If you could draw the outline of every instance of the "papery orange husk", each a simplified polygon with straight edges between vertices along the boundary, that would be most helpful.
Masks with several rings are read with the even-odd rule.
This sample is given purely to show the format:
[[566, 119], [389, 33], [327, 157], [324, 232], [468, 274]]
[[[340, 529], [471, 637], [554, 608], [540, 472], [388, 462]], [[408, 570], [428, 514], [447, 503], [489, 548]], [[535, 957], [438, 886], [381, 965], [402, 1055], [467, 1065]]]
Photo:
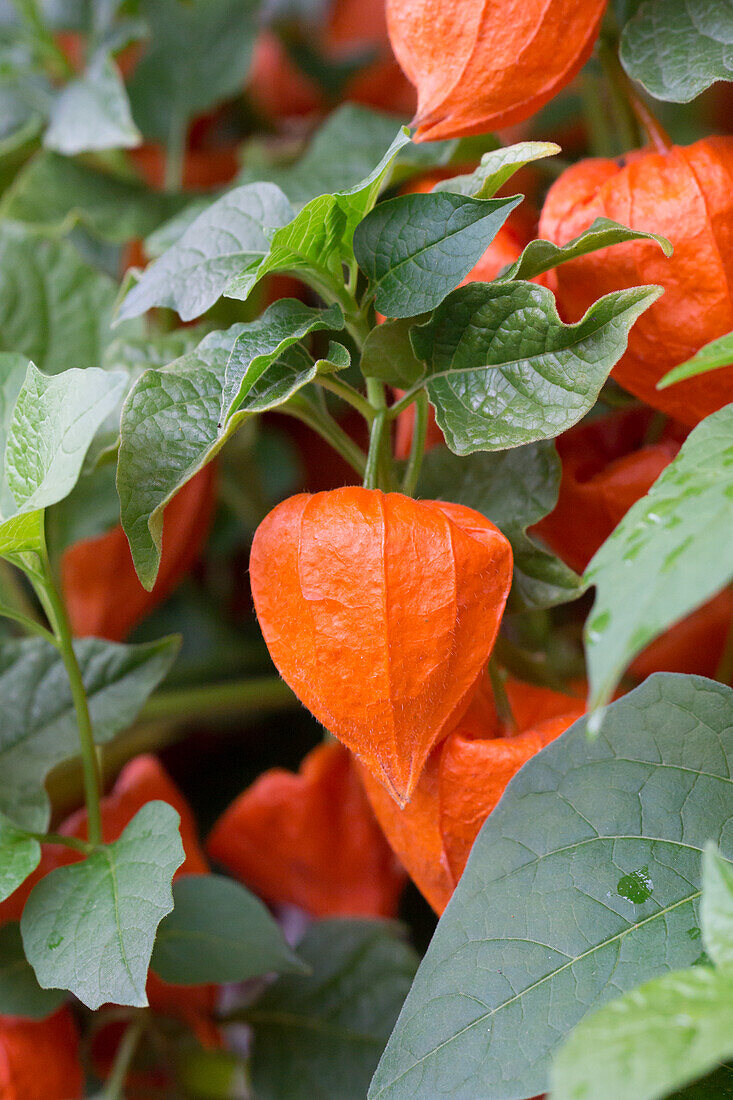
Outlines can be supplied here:
[[263, 774], [231, 804], [216, 824], [206, 845], [210, 857], [270, 903], [296, 905], [315, 917], [338, 916], [394, 917], [405, 877], [375, 819], [348, 751], [335, 741], [314, 748], [304, 760], [298, 774], [277, 768]]
[[41, 1021], [0, 1015], [0, 1100], [79, 1100], [84, 1094], [83, 1070], [80, 1055], [79, 1037], [75, 1021], [69, 1009], [62, 1008], [49, 1018]]
[[[330, 62], [342, 62], [364, 55], [364, 66], [346, 81], [340, 98], [398, 114], [410, 115], [414, 110], [416, 99], [414, 90], [395, 61], [389, 41], [383, 0], [333, 0], [324, 27], [309, 31], [309, 42]], [[267, 31], [261, 34], [256, 44], [247, 88], [257, 107], [273, 118], [305, 115], [325, 107], [327, 100], [323, 90], [294, 64], [275, 33]]]
[[165, 509], [162, 553], [158, 578], [151, 592], [144, 590], [137, 577], [126, 536], [121, 526], [117, 525], [104, 535], [75, 543], [64, 552], [61, 562], [62, 589], [72, 628], [77, 636], [95, 636], [114, 641], [122, 640], [175, 589], [197, 561], [209, 530], [215, 506], [215, 466], [209, 463], [184, 486]]
[[688, 147], [673, 147], [666, 152], [639, 151], [619, 160], [591, 159], [568, 168], [549, 191], [540, 221], [540, 235], [561, 246], [580, 234], [598, 217], [610, 218], [637, 230], [652, 231], [668, 237], [675, 249], [669, 260], [654, 242], [632, 242], [592, 253], [555, 268], [552, 281], [562, 317], [575, 322], [596, 299], [609, 292], [643, 284], [659, 284], [666, 292], [639, 318], [630, 333], [628, 349], [611, 374], [621, 385], [649, 405], [691, 426], [733, 399], [733, 367], [724, 367], [657, 391], [656, 384], [669, 370], [693, 356], [703, 345], [733, 330], [733, 137], [708, 137]]
[[[101, 800], [102, 831], [105, 844], [117, 839], [138, 811], [149, 801], [162, 800], [173, 806], [180, 816], [180, 831], [186, 858], [174, 876], [208, 873], [209, 866], [199, 841], [195, 820], [186, 800], [154, 756], [144, 754], [134, 759], [123, 768], [111, 792]], [[213, 1045], [219, 1042], [219, 1033], [212, 1020], [216, 996], [216, 986], [179, 987], [168, 985], [151, 973], [148, 978], [147, 991], [151, 1008], [161, 1014], [174, 1016], [190, 1026], [204, 1045]], [[42, 846], [42, 858], [38, 869], [0, 907], [0, 925], [19, 919], [32, 888], [53, 869], [77, 862], [83, 857], [73, 849], [55, 843]], [[87, 840], [87, 812], [82, 808], [63, 822], [58, 831], [62, 835]]]
[[505, 731], [495, 712], [488, 711], [486, 695], [478, 708], [472, 705], [465, 718], [432, 752], [410, 802], [402, 810], [365, 768], [361, 774], [370, 801], [389, 842], [423, 895], [438, 913], [443, 912], [460, 878], [474, 842], [485, 820], [497, 804], [511, 778], [533, 756], [563, 732], [584, 713], [584, 705], [580, 700], [557, 692], [510, 680], [505, 686], [518, 731]]
[[433, 140], [486, 132], [527, 119], [569, 83], [591, 54], [607, 0], [392, 0], [387, 0], [387, 19], [392, 47], [402, 68], [418, 90], [417, 140]]
[[270, 654], [284, 679], [323, 725], [351, 749], [400, 803], [410, 798], [430, 750], [460, 718], [493, 645], [511, 584], [513, 556], [508, 541], [483, 515], [456, 504], [414, 500], [398, 494], [349, 486], [320, 494], [295, 496], [278, 505], [263, 521], [255, 534], [250, 561], [250, 576], [256, 611]]

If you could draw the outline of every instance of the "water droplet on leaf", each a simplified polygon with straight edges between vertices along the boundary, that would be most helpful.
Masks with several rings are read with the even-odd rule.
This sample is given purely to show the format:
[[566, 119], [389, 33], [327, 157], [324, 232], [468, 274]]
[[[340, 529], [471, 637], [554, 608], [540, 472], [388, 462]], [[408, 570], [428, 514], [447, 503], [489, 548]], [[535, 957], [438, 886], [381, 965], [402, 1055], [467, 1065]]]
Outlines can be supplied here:
[[643, 867], [621, 877], [617, 885], [617, 893], [634, 904], [641, 904], [648, 900], [653, 891], [653, 883], [648, 873], [648, 867]]

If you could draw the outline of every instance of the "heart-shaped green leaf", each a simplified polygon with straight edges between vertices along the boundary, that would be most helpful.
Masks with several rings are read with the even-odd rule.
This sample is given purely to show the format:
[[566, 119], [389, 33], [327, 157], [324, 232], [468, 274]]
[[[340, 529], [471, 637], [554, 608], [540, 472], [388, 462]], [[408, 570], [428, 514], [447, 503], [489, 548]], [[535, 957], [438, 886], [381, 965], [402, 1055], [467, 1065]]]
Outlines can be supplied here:
[[133, 121], [126, 89], [120, 72], [111, 56], [102, 49], [92, 58], [86, 71], [79, 77], [69, 82], [59, 94], [51, 110], [49, 125], [44, 136], [44, 146], [69, 157], [84, 152], [134, 147], [141, 143], [142, 136]]
[[136, 1006], [148, 1005], [145, 984], [158, 924], [173, 909], [172, 876], [186, 858], [179, 832], [179, 814], [166, 802], [152, 801], [141, 808], [116, 842], [98, 847], [82, 861], [51, 871], [33, 888], [21, 918], [21, 932], [26, 955], [42, 988], [67, 989], [93, 1011], [105, 1003]]
[[642, 287], [607, 295], [595, 303], [575, 326], [561, 323], [552, 293], [545, 288], [523, 283], [474, 283], [457, 289], [440, 305], [429, 322], [412, 330], [412, 340], [416, 353], [426, 365], [426, 389], [449, 448], [460, 456], [479, 450], [500, 450], [556, 436], [578, 422], [593, 406], [608, 375], [627, 347], [628, 332], [636, 319], [661, 293], [656, 287]]
[[701, 853], [710, 836], [720, 837], [723, 855], [733, 854], [730, 813], [733, 760], [733, 690], [700, 677], [656, 673], [641, 686], [608, 707], [601, 735], [590, 740], [583, 719], [532, 759], [515, 776], [476, 840], [465, 870], [422, 963], [371, 1087], [371, 1100], [410, 1100], [447, 1093], [455, 1100], [489, 1096], [494, 1100], [520, 1100], [546, 1090], [549, 1062], [563, 1038], [588, 1012], [643, 982], [694, 963], [700, 955], [699, 915]]
[[657, 99], [678, 102], [689, 102], [717, 80], [733, 80], [733, 11], [727, 2], [700, 3], [695, 0], [646, 0], [626, 25], [622, 37], [620, 55], [622, 63], [628, 74], [640, 83]]

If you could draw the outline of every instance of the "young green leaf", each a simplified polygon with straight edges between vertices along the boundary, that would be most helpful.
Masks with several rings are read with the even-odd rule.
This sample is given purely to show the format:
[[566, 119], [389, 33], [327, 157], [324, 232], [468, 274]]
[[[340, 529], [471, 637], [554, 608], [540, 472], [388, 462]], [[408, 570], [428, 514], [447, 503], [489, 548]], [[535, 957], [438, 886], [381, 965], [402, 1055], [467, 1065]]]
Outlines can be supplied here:
[[0, 225], [0, 350], [23, 354], [47, 374], [56, 374], [70, 368], [98, 367], [110, 334], [109, 330], [117, 289], [113, 281], [82, 260], [75, 248], [66, 241], [43, 238], [26, 226], [3, 221]]
[[152, 801], [141, 808], [116, 842], [98, 847], [81, 862], [58, 868], [43, 878], [32, 891], [22, 914], [21, 931], [25, 952], [42, 988], [67, 988], [92, 1011], [108, 1002], [121, 1005], [147, 1006], [146, 984], [148, 968], [158, 924], [173, 909], [172, 876], [185, 858], [179, 831], [179, 814], [166, 802]]
[[492, 198], [501, 187], [520, 169], [529, 163], [559, 154], [562, 150], [560, 146], [552, 142], [542, 142], [528, 141], [492, 150], [482, 156], [480, 165], [473, 173], [462, 175], [439, 181], [433, 188], [433, 192], [447, 191], [477, 198], [486, 199]]
[[645, 984], [601, 1009], [579, 1025], [559, 1053], [552, 1070], [551, 1100], [659, 1100], [716, 1068], [720, 1063], [733, 1056], [733, 976], [700, 966], [693, 969], [672, 973]]
[[657, 384], [657, 389], [663, 389], [677, 382], [694, 377], [712, 370], [728, 366], [733, 362], [733, 333], [729, 333], [704, 346], [696, 354], [667, 373]]
[[522, 201], [520, 195], [511, 198], [482, 200], [446, 192], [426, 194], [409, 194], [383, 202], [358, 225], [354, 235], [354, 253], [361, 269], [369, 279], [369, 290], [375, 297], [376, 308], [389, 317], [409, 317], [432, 310], [454, 289], [476, 264], [511, 212]]
[[[4, 641], [0, 645], [0, 810], [18, 827], [37, 832], [46, 830], [50, 815], [49, 801], [43, 783], [54, 765], [79, 753], [79, 743], [75, 712], [68, 678], [59, 652], [40, 638]], [[141, 645], [119, 645], [91, 638], [77, 641], [74, 648], [82, 671], [97, 743], [104, 744], [132, 723], [144, 702], [168, 672], [178, 651], [177, 638]]]
[[4, 474], [18, 510], [26, 513], [47, 507], [63, 499], [76, 484], [86, 452], [101, 423], [118, 404], [127, 383], [127, 376], [120, 372], [109, 372], [98, 368], [72, 369], [51, 377], [42, 374], [31, 361], [17, 400], [9, 427], [5, 452]]
[[16, 828], [4, 815], [0, 813], [0, 902], [10, 896], [38, 866], [41, 856], [40, 843], [25, 832]]
[[501, 284], [472, 283], [456, 290], [440, 305], [428, 323], [412, 330], [413, 347], [426, 366], [426, 389], [450, 450], [461, 456], [478, 450], [500, 450], [556, 436], [580, 420], [593, 406], [609, 373], [626, 348], [628, 333], [635, 320], [660, 294], [659, 288], [642, 287], [607, 295], [595, 303], [575, 326], [561, 323], [551, 291], [524, 282]]
[[256, 320], [244, 327], [233, 344], [226, 366], [220, 418], [225, 421], [240, 405], [268, 367], [288, 348], [312, 332], [326, 329], [339, 330], [344, 326], [343, 313], [337, 304], [325, 310], [307, 306], [296, 300], [287, 298], [276, 301]]
[[112, 57], [104, 51], [100, 51], [91, 60], [85, 73], [68, 83], [59, 94], [51, 109], [50, 121], [43, 140], [46, 147], [67, 156], [102, 150], [134, 147], [141, 143], [142, 137], [133, 121], [123, 79]]
[[230, 280], [266, 256], [270, 248], [269, 237], [273, 229], [287, 224], [293, 217], [293, 208], [280, 190], [272, 184], [258, 183], [235, 188], [213, 203], [196, 218], [173, 247], [147, 268], [138, 282], [121, 302], [117, 320], [138, 316], [154, 306], [176, 309], [183, 321], [191, 320], [208, 310], [225, 291]]
[[125, 243], [136, 237], [146, 237], [181, 208], [186, 200], [181, 197], [155, 191], [134, 180], [118, 177], [82, 162], [42, 150], [18, 174], [6, 192], [0, 205], [0, 215], [63, 237], [76, 224], [81, 224], [100, 237], [113, 242]]
[[150, 966], [166, 982], [183, 985], [236, 982], [271, 973], [301, 973], [307, 969], [287, 944], [277, 923], [260, 900], [238, 883], [218, 875], [188, 875], [181, 878], [173, 887], [174, 909], [160, 924]]
[[182, 6], [178, 0], [142, 0], [137, 6], [150, 31], [149, 46], [138, 62], [129, 83], [129, 93], [135, 119], [147, 138], [167, 143], [175, 130], [184, 132], [189, 120], [241, 91], [250, 66], [252, 51], [258, 31], [257, 19], [258, 7], [254, 0], [191, 0]]
[[716, 81], [733, 79], [733, 59], [730, 48], [733, 41], [733, 11], [727, 3], [693, 3], [689, 0], [646, 0], [624, 28], [621, 42], [620, 59], [629, 76], [640, 83], [657, 99], [681, 103], [689, 102]]
[[501, 282], [513, 280], [531, 280], [540, 274], [578, 257], [615, 245], [637, 240], [649, 240], [657, 243], [667, 257], [671, 256], [673, 250], [669, 241], [660, 235], [630, 229], [609, 219], [597, 218], [585, 231], [562, 247], [541, 239], [532, 241], [526, 246], [521, 255], [500, 277]]
[[591, 690], [591, 707], [599, 707], [610, 698], [623, 671], [636, 654], [663, 631], [710, 598], [733, 577], [733, 541], [730, 537], [733, 493], [733, 403], [710, 416], [692, 431], [674, 461], [666, 468], [645, 497], [635, 503], [589, 565], [584, 580], [596, 587], [595, 605], [586, 625], [585, 640]]
[[32, 1019], [44, 1019], [57, 1010], [66, 998], [67, 994], [62, 990], [43, 990], [39, 985], [32, 968], [25, 957], [19, 925], [14, 922], [4, 925], [0, 930], [0, 1014], [16, 1016]]
[[724, 838], [724, 854], [733, 854], [728, 826], [733, 758], [732, 689], [700, 677], [658, 673], [608, 708], [601, 735], [591, 741], [584, 718], [532, 759], [515, 776], [476, 840], [465, 870], [422, 963], [372, 1085], [370, 1100], [412, 1100], [416, 1096], [439, 1096], [449, 1081], [452, 1100], [489, 1096], [494, 1100], [516, 1100], [545, 1091], [550, 1060], [563, 1037], [589, 1012], [611, 998], [672, 970], [692, 965], [699, 957], [700, 853], [711, 834]]
[[536, 544], [527, 533], [527, 529], [551, 512], [557, 502], [561, 470], [559, 458], [552, 442], [543, 441], [493, 454], [480, 453], [459, 459], [445, 448], [433, 448], [424, 458], [416, 495], [426, 499], [449, 500], [477, 510], [493, 522], [511, 542], [514, 558], [514, 575], [510, 606], [513, 610], [546, 608], [578, 598], [584, 590], [581, 579], [557, 558]]
[[410, 141], [407, 129], [401, 128], [376, 165], [358, 184], [314, 198], [303, 207], [288, 225], [274, 232], [271, 239], [269, 253], [261, 263], [255, 263], [238, 277], [231, 279], [225, 291], [227, 296], [245, 300], [258, 280], [268, 273], [276, 271], [293, 271], [327, 298], [337, 295], [343, 282], [343, 264], [350, 260], [355, 231], [367, 212], [372, 208], [400, 149]]
[[[316, 377], [318, 366], [307, 353], [285, 337], [278, 348], [288, 348], [280, 357], [278, 351], [263, 353], [257, 364], [256, 379], [248, 390], [241, 385], [239, 406], [223, 421], [221, 413], [227, 365], [239, 338], [252, 329], [252, 325], [238, 324], [223, 332], [212, 332], [191, 352], [162, 369], [147, 371], [134, 386], [123, 408], [117, 478], [122, 520], [140, 582], [151, 589], [159, 568], [164, 509], [178, 490], [200, 469], [207, 464], [248, 417], [279, 406]], [[262, 331], [261, 320], [253, 325]]]
[[379, 921], [332, 919], [312, 923], [298, 947], [299, 955], [313, 972], [308, 976], [290, 975], [281, 977], [247, 1012], [247, 1020], [255, 1033], [252, 1060], [253, 1089], [259, 1100], [311, 1100], [315, 1093], [323, 1100], [336, 1100], [364, 1096], [372, 1074], [414, 974], [416, 963], [415, 953], [405, 941], [398, 926]]
[[701, 919], [703, 942], [708, 955], [717, 968], [729, 970], [733, 969], [733, 865], [721, 857], [714, 844], [710, 843], [706, 848], [703, 859], [703, 894], [701, 904]]

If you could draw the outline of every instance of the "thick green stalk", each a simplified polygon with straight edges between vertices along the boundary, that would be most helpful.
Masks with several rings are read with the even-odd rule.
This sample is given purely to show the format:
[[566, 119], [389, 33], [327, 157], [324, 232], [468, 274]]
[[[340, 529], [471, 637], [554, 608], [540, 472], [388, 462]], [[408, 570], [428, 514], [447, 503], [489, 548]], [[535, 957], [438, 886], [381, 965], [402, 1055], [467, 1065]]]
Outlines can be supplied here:
[[84, 784], [85, 798], [88, 817], [88, 835], [91, 845], [99, 845], [102, 840], [101, 813], [101, 780], [86, 692], [77, 658], [74, 650], [71, 630], [66, 611], [53, 581], [44, 535], [40, 558], [44, 575], [42, 582], [37, 582], [37, 591], [53, 629], [59, 651], [66, 669], [77, 719]]

